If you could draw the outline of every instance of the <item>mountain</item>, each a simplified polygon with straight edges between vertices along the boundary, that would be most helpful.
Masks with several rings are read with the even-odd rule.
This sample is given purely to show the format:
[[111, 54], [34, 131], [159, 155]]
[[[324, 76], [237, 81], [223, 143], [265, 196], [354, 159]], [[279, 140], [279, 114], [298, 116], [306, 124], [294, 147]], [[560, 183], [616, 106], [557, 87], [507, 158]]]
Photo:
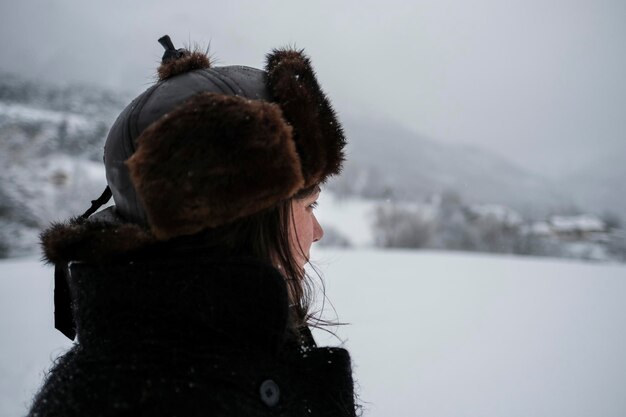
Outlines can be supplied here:
[[626, 148], [621, 151], [614, 152], [601, 158], [586, 166], [576, 170], [560, 179], [560, 183], [563, 189], [569, 192], [575, 204], [585, 210], [604, 216], [620, 218], [623, 223], [626, 219]]
[[[109, 127], [130, 98], [121, 93], [80, 85], [49, 85], [43, 82], [26, 80], [17, 75], [0, 74], [0, 242], [0, 257], [30, 252], [35, 247], [39, 230], [53, 221], [80, 214], [89, 207], [90, 201], [100, 195], [105, 185], [102, 150]], [[525, 170], [499, 156], [477, 148], [435, 142], [389, 121], [346, 116], [342, 117], [349, 142], [347, 149], [348, 156], [343, 175], [327, 184], [337, 195], [356, 195], [371, 198], [390, 198], [400, 200], [422, 200], [444, 193], [455, 192], [468, 204], [492, 203], [506, 205], [516, 209], [527, 217], [539, 217], [592, 198], [601, 207], [624, 207], [623, 197], [614, 195], [626, 173], [605, 172], [600, 165], [567, 181], [555, 183]], [[609, 183], [611, 192], [602, 187]]]
[[547, 179], [523, 169], [501, 157], [476, 147], [455, 145], [432, 141], [400, 126], [385, 121], [344, 117], [344, 124], [349, 143], [347, 148], [348, 156], [344, 174], [328, 185], [337, 192], [375, 198], [422, 199], [445, 192], [456, 192], [468, 203], [495, 203], [508, 205], [526, 213], [540, 215], [570, 204], [568, 194]]

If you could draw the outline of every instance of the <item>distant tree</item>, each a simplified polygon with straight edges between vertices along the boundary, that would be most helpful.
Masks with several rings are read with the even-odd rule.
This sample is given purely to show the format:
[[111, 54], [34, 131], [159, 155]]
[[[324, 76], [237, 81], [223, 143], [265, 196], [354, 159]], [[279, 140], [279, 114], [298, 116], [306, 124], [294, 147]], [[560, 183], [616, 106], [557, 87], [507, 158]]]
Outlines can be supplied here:
[[320, 245], [326, 247], [341, 247], [345, 248], [353, 246], [351, 242], [347, 237], [334, 227], [323, 225], [324, 235], [323, 239], [319, 243]]
[[514, 243], [517, 232], [517, 230], [507, 225], [503, 222], [492, 218], [480, 218], [471, 226], [476, 228], [481, 251], [497, 253], [512, 253], [514, 249]]
[[8, 242], [5, 242], [3, 238], [2, 234], [0, 234], [0, 259], [4, 259], [9, 257], [10, 255], [10, 248]]
[[626, 230], [620, 229], [614, 231], [611, 235], [608, 244], [608, 250], [611, 255], [622, 262], [626, 261]]
[[618, 214], [611, 211], [605, 211], [600, 217], [601, 219], [609, 230], [620, 229], [622, 226], [622, 220], [620, 216]]
[[380, 205], [376, 210], [373, 227], [374, 229], [375, 243], [377, 246], [389, 248], [420, 248], [427, 247], [430, 243], [435, 226], [433, 222], [424, 218], [419, 213], [398, 207], [392, 204]]
[[57, 127], [56, 140], [60, 149], [64, 150], [71, 147], [69, 135], [68, 123], [67, 118], [64, 118], [58, 125]]
[[455, 190], [446, 190], [440, 194], [440, 209], [441, 215], [445, 218], [450, 218], [459, 214], [463, 209], [463, 202], [461, 197], [459, 193]]

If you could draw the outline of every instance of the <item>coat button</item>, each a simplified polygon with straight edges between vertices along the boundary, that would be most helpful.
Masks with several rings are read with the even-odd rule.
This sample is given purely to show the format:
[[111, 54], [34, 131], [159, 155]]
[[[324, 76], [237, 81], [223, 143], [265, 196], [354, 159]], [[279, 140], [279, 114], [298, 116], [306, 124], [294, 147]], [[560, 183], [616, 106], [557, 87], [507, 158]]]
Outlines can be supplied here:
[[263, 382], [260, 386], [260, 393], [261, 399], [263, 403], [270, 407], [274, 407], [278, 404], [280, 397], [280, 390], [278, 385], [273, 380], [269, 379]]

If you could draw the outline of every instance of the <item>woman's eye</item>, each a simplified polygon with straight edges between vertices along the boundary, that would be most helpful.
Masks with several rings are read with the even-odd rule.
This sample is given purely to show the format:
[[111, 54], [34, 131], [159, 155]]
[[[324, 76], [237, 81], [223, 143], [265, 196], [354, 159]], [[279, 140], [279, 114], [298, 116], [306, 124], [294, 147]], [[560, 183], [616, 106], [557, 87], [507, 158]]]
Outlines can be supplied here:
[[318, 207], [318, 202], [316, 201], [312, 203], [307, 207], [311, 210], [313, 210]]

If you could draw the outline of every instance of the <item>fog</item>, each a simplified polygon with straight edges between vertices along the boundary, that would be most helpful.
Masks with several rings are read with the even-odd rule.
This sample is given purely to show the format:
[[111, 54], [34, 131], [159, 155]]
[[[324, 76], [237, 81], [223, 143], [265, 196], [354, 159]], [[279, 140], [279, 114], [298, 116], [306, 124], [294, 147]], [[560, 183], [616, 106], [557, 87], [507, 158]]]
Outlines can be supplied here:
[[156, 40], [167, 32], [177, 45], [195, 43], [208, 47], [219, 64], [263, 65], [264, 54], [274, 47], [290, 44], [305, 48], [312, 58], [320, 79], [341, 114], [391, 119], [435, 141], [477, 145], [497, 153], [530, 170], [548, 176], [561, 176], [600, 162], [608, 155], [626, 154], [626, 83], [622, 75], [626, 73], [626, 3], [619, 1], [513, 1], [478, 0], [471, 2], [444, 0], [374, 2], [366, 1], [265, 1], [196, 2], [188, 1], [81, 2], [76, 0], [47, 1], [26, 0], [19, 2], [3, 2], [0, 6], [0, 69], [47, 81], [93, 83], [137, 94], [150, 84], [162, 51]]

